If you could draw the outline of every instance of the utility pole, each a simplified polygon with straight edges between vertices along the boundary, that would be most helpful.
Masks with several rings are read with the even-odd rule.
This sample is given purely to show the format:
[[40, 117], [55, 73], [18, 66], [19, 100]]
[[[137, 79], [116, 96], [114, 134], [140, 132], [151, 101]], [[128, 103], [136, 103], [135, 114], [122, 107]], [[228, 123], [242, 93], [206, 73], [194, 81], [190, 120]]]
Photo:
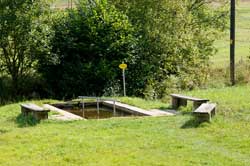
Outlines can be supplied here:
[[235, 85], [235, 0], [231, 0], [231, 4], [230, 21], [230, 75], [231, 85]]

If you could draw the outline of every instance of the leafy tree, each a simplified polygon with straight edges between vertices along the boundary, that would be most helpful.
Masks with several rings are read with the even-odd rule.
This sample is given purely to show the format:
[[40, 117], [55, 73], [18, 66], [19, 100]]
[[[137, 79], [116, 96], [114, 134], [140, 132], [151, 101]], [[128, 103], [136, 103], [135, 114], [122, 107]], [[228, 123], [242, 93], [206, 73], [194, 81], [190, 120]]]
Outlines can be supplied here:
[[150, 97], [163, 97], [164, 93], [170, 88], [168, 82], [170, 78], [175, 77], [179, 80], [175, 82], [179, 88], [192, 88], [200, 84], [205, 80], [209, 57], [212, 56], [215, 51], [213, 43], [220, 31], [225, 30], [227, 11], [226, 13], [223, 7], [205, 0], [136, 0], [110, 0], [110, 2], [115, 4], [115, 6], [127, 14], [130, 20], [135, 27], [137, 27], [137, 35], [140, 40], [138, 62], [131, 66], [133, 74], [128, 75], [137, 79], [136, 83], [142, 83], [134, 89], [144, 89], [141, 92]]
[[122, 61], [131, 62], [134, 58], [134, 52], [137, 41], [134, 37], [134, 28], [129, 22], [127, 16], [118, 11], [114, 6], [109, 4], [106, 0], [93, 0], [89, 1], [80, 1], [76, 9], [66, 11], [62, 11], [55, 15], [54, 26], [55, 35], [52, 41], [52, 48], [50, 56], [41, 56], [39, 59], [39, 71], [44, 77], [49, 85], [51, 90], [51, 94], [60, 98], [64, 97], [68, 98], [73, 96], [82, 95], [101, 95], [104, 93], [104, 89], [112, 82], [116, 82], [120, 76], [120, 70], [118, 66]]
[[34, 62], [34, 58], [39, 49], [43, 49], [44, 45], [40, 45], [39, 47], [33, 47], [35, 42], [36, 42], [34, 34], [35, 32], [35, 27], [40, 27], [37, 25], [41, 25], [39, 19], [44, 13], [48, 11], [48, 5], [44, 2], [40, 0], [1, 0], [0, 3], [0, 63], [1, 61], [0, 67], [2, 71], [7, 72], [11, 76], [12, 80], [12, 85], [13, 93], [17, 94], [18, 92], [20, 81], [24, 75], [32, 69]]

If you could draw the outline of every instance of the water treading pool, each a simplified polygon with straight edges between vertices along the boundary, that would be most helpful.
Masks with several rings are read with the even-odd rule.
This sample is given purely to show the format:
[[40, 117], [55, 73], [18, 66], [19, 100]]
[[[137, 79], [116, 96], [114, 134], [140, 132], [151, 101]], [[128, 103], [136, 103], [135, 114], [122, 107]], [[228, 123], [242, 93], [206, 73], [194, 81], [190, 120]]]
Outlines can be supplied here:
[[97, 109], [97, 104], [96, 102], [92, 102], [84, 103], [84, 107], [83, 108], [82, 103], [78, 102], [79, 103], [67, 103], [53, 104], [53, 106], [76, 115], [80, 116], [86, 119], [103, 119], [115, 117], [121, 117], [138, 116], [129, 112], [124, 111], [117, 108], [105, 106], [101, 103], [99, 103], [99, 109]]

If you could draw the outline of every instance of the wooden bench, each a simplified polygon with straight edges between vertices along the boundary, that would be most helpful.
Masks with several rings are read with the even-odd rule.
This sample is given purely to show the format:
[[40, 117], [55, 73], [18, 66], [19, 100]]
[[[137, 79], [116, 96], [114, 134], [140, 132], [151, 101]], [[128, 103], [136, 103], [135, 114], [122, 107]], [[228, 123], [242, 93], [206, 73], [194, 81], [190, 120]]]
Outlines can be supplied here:
[[176, 109], [181, 106], [186, 106], [187, 104], [187, 100], [193, 101], [193, 108], [194, 110], [200, 106], [200, 105], [209, 101], [208, 99], [203, 99], [192, 97], [182, 95], [178, 94], [170, 94], [170, 95], [172, 98], [172, 108]]
[[215, 115], [216, 104], [212, 103], [204, 103], [194, 111], [193, 112], [193, 113], [199, 122], [207, 121], [210, 122], [212, 117]]
[[24, 116], [32, 115], [35, 119], [39, 121], [40, 120], [44, 119], [48, 119], [48, 114], [49, 110], [46, 110], [43, 108], [31, 103], [25, 103], [27, 104], [23, 104], [19, 105], [21, 106], [21, 111]]

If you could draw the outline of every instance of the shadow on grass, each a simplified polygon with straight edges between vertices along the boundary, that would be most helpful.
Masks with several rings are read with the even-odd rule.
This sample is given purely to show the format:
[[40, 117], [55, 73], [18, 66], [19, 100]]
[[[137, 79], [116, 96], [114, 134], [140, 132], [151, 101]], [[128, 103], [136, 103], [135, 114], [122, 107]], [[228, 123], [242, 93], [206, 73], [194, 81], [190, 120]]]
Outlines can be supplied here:
[[204, 125], [201, 125], [207, 122], [201, 122], [197, 120], [197, 119], [193, 117], [193, 118], [190, 119], [184, 123], [181, 127], [183, 129], [193, 128], [204, 127]]
[[41, 122], [37, 120], [31, 115], [26, 116], [25, 117], [22, 113], [18, 115], [16, 119], [16, 123], [18, 124], [18, 127], [28, 127], [37, 125], [37, 124]]

